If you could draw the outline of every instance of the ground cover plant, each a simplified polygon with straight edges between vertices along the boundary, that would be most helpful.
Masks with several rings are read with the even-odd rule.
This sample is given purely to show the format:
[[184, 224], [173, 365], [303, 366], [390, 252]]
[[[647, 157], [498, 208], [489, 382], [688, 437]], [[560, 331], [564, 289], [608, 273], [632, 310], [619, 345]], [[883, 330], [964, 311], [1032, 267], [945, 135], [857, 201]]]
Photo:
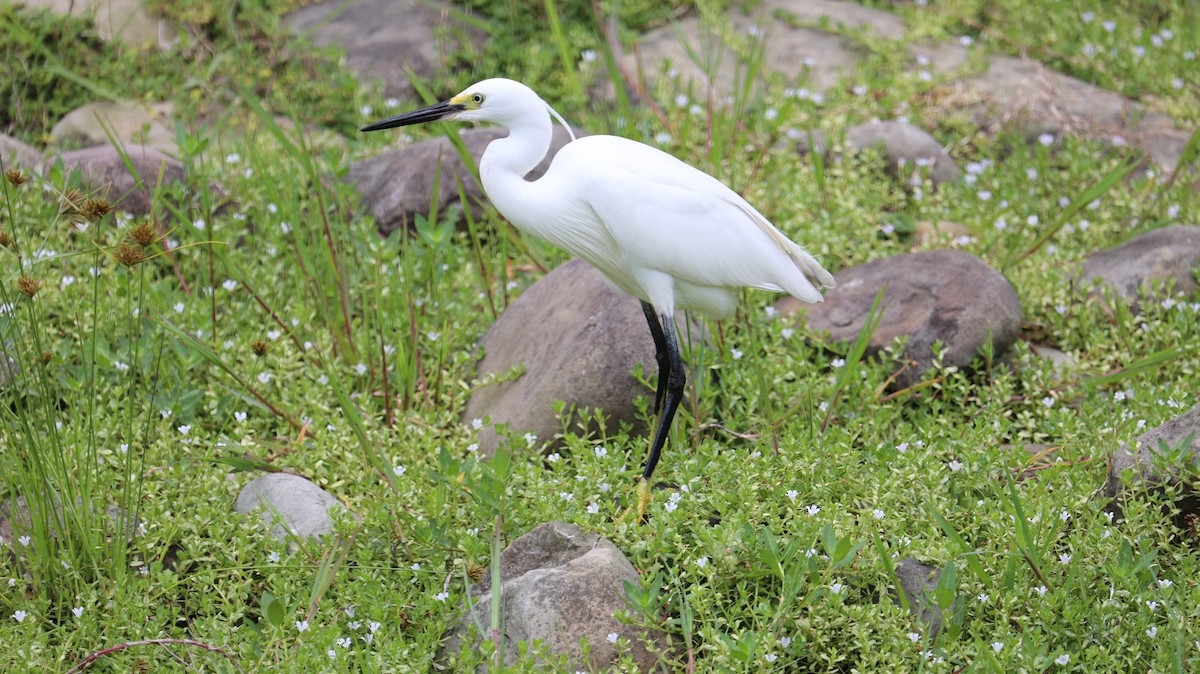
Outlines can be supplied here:
[[[919, 245], [957, 247], [979, 256], [1010, 279], [1021, 300], [1027, 332], [1073, 355], [1079, 368], [1063, 372], [1019, 342], [1006, 354], [981, 353], [974, 369], [936, 368], [918, 389], [886, 392], [890, 360], [864, 360], [772, 313], [773, 295], [746, 291], [739, 311], [689, 356], [708, 376], [694, 377], [657, 477], [679, 486], [656, 497], [648, 525], [614, 520], [630, 500], [649, 440], [618, 426], [585, 436], [564, 428], [565, 446], [546, 457], [536, 449], [549, 438], [515, 437], [499, 463], [480, 461], [459, 415], [473, 385], [474, 343], [518, 292], [565, 259], [560, 251], [515, 232], [492, 212], [437, 211], [382, 240], [343, 178], [349, 162], [395, 141], [350, 133], [394, 105], [326, 63], [315, 80], [275, 39], [277, 3], [252, 3], [238, 24], [183, 2], [177, 14], [202, 26], [214, 59], [180, 58], [152, 75], [161, 90], [209, 104], [228, 104], [257, 130], [233, 144], [220, 134], [223, 116], [178, 131], [189, 186], [162, 190], [151, 217], [129, 218], [58, 171], [6, 173], [0, 194], [0, 498], [23, 497], [32, 517], [0, 560], [0, 671], [65, 671], [94, 655], [90, 670], [311, 671], [428, 671], [470, 579], [480, 577], [506, 542], [548, 520], [566, 520], [609, 537], [642, 573], [643, 589], [630, 591], [627, 620], [671, 635], [664, 671], [1188, 671], [1200, 657], [1197, 534], [1171, 523], [1172, 492], [1135, 493], [1117, 523], [1094, 496], [1115, 448], [1196, 405], [1198, 298], [1145, 301], [1139, 314], [1085, 300], [1068, 273], [1084, 256], [1166, 223], [1195, 223], [1200, 207], [1193, 172], [1124, 178], [1137, 150], [1069, 136], [1058, 146], [983, 133], [935, 96], [939, 82], [913, 71], [899, 50], [876, 44], [858, 70], [820, 97], [796, 95], [797, 83], [760, 72], [762, 84], [722, 102], [665, 77], [643, 105], [590, 96], [603, 81], [608, 45], [593, 14], [545, 2], [475, 3], [493, 37], [456, 60], [459, 71], [421, 86], [442, 98], [487, 75], [528, 81], [575, 125], [653, 143], [728, 182], [833, 271], [913, 249], [917, 222], [955, 220], [970, 234]], [[1197, 92], [1195, 9], [1186, 3], [963, 2], [931, 9], [918, 2], [894, 7], [931, 39], [970, 37], [985, 49], [1030, 54], [1194, 123]], [[871, 155], [832, 164], [791, 150], [795, 136], [814, 127], [833, 137], [852, 122], [901, 116], [944, 132], [969, 178], [940, 187], [897, 183]], [[326, 540], [275, 542], [254, 519], [232, 514], [231, 502], [250, 472], [283, 469], [305, 475], [339, 497], [352, 512]], [[891, 598], [896, 562], [910, 556], [947, 569], [935, 595], [946, 622], [936, 639]], [[66, 47], [52, 65], [88, 90], [135, 96], [142, 83], [106, 69], [85, 70]], [[34, 142], [64, 103], [17, 93], [40, 112], [10, 104], [5, 129]], [[4, 12], [6, 50], [81, 27]], [[259, 89], [233, 75], [216, 86], [183, 86], [233, 63], [240, 74], [273, 69], [298, 88]], [[313, 145], [312, 134], [278, 124], [275, 113], [347, 133], [346, 144]], [[629, 26], [661, 25], [677, 14], [633, 6], [621, 19]], [[558, 15], [557, 30], [531, 35], [528, 16]], [[490, 661], [489, 648], [461, 655], [460, 670]], [[752, 65], [754, 35], [733, 37]], [[537, 671], [533, 655], [512, 671]]]

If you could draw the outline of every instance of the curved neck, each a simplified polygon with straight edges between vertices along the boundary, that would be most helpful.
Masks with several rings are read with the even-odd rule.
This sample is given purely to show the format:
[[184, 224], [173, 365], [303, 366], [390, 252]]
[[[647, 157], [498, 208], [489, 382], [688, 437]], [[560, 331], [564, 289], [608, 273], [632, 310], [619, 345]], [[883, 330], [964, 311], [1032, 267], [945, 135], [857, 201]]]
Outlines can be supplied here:
[[548, 114], [527, 116], [507, 126], [509, 130], [508, 136], [494, 140], [486, 148], [481, 158], [479, 168], [485, 191], [489, 191], [489, 198], [494, 196], [488, 186], [490, 182], [512, 176], [521, 180], [541, 162], [549, 151], [552, 135], [552, 125]]

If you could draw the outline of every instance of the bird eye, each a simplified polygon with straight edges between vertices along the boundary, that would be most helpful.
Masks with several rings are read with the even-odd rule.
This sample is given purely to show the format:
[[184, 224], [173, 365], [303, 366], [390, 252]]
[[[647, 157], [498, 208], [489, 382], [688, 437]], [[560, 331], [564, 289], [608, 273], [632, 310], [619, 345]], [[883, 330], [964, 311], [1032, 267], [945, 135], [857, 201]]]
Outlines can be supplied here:
[[477, 93], [472, 96], [472, 102], [478, 105], [483, 103], [485, 97], [481, 93]]

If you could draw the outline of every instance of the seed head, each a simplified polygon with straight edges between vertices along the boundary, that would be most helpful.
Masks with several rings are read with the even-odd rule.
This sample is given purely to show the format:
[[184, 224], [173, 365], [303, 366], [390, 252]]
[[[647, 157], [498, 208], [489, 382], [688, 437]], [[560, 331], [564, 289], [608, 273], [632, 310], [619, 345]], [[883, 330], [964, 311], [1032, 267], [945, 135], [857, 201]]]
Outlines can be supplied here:
[[10, 233], [6, 231], [0, 230], [0, 247], [10, 248], [14, 247], [15, 241]]
[[133, 267], [145, 260], [145, 254], [143, 249], [139, 246], [127, 243], [122, 243], [113, 252], [113, 258], [119, 263], [126, 267]]
[[138, 245], [144, 248], [149, 246], [157, 240], [157, 233], [152, 225], [146, 221], [132, 228], [129, 232], [130, 238]]
[[50, 351], [44, 351], [40, 354], [39, 359], [42, 364], [47, 364], [51, 362], [53, 355]]
[[86, 199], [79, 209], [80, 214], [90, 222], [97, 222], [114, 210], [114, 205], [110, 202], [104, 199]]
[[81, 210], [87, 198], [79, 189], [69, 189], [61, 196], [60, 212], [67, 214], [81, 214]]
[[29, 176], [19, 169], [13, 168], [5, 170], [5, 177], [13, 186], [20, 186], [29, 180]]
[[472, 581], [477, 583], [483, 580], [485, 570], [482, 566], [472, 563], [468, 565], [467, 572]]
[[16, 282], [18, 290], [29, 298], [33, 298], [43, 286], [42, 282], [35, 278], [23, 275], [18, 277]]
[[270, 348], [270, 342], [263, 339], [254, 339], [250, 345], [253, 352], [257, 357], [261, 357], [265, 355]]

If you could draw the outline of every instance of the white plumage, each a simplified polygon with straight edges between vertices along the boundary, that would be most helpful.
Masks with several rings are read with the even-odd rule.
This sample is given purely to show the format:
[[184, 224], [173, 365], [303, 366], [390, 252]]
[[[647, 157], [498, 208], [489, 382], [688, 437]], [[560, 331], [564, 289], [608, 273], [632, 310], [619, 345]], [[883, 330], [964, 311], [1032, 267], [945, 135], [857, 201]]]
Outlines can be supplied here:
[[786, 292], [806, 302], [821, 302], [820, 287], [834, 287], [833, 277], [809, 254], [785, 236], [744, 199], [716, 179], [655, 148], [620, 137], [600, 135], [575, 139], [559, 150], [545, 176], [532, 182], [523, 179], [550, 150], [552, 118], [563, 119], [530, 88], [512, 80], [498, 78], [481, 81], [449, 100], [364, 127], [366, 132], [441, 119], [489, 122], [508, 128], [510, 135], [490, 142], [479, 164], [482, 187], [499, 212], [520, 229], [549, 241], [593, 265], [615, 286], [641, 300], [658, 350], [660, 373], [655, 405], [663, 412], [639, 490], [639, 513], [648, 506], [651, 476], [682, 393], [684, 374], [674, 333], [673, 316], [676, 309], [694, 310], [712, 318], [725, 318], [735, 311], [738, 287]]

